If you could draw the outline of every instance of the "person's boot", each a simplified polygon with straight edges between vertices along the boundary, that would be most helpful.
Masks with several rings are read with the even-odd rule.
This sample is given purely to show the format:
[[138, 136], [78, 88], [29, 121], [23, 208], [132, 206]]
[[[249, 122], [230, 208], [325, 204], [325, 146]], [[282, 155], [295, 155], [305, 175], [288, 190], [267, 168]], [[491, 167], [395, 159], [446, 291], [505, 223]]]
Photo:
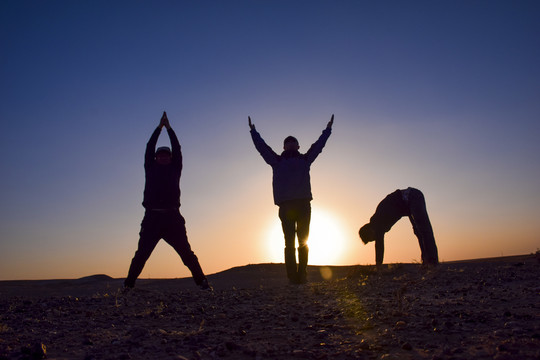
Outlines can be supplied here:
[[298, 283], [303, 284], [307, 282], [307, 272], [308, 256], [309, 250], [307, 246], [303, 246], [298, 248], [299, 259], [298, 270]]
[[210, 292], [214, 291], [213, 290], [212, 286], [211, 286], [206, 278], [204, 278], [198, 285], [201, 290], [206, 290]]
[[297, 283], [298, 280], [297, 275], [296, 251], [297, 250], [293, 247], [289, 248], [290, 247], [285, 247], [284, 251], [286, 268], [288, 280], [292, 283]]

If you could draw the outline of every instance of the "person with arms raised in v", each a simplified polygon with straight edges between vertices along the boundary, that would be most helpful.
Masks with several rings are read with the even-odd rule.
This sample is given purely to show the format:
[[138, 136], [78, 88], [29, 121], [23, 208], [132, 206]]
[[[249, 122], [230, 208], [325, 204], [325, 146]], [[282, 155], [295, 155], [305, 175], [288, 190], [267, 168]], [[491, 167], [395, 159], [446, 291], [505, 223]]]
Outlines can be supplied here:
[[[307, 282], [307, 266], [309, 249], [307, 245], [311, 215], [311, 203], [312, 198], [310, 179], [310, 169], [311, 165], [323, 149], [331, 133], [334, 119], [334, 114], [319, 138], [304, 155], [300, 153], [298, 140], [292, 136], [285, 138], [283, 147], [284, 151], [279, 155], [268, 146], [257, 131], [248, 115], [248, 122], [252, 139], [255, 147], [267, 164], [271, 165], [273, 172], [273, 192], [274, 202], [279, 208], [279, 217], [281, 221], [285, 240], [285, 246], [284, 253], [287, 276], [291, 283], [300, 284]], [[298, 264], [296, 260], [295, 237], [298, 236]]]

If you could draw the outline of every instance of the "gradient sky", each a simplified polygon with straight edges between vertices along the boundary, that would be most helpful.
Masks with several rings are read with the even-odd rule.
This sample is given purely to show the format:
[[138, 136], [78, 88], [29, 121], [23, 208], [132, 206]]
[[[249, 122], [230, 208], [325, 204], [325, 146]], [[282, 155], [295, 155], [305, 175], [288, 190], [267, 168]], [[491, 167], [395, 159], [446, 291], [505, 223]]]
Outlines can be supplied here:
[[[283, 242], [271, 189], [271, 169], [255, 150], [249, 135], [248, 114], [267, 143], [278, 152], [286, 135], [296, 135], [304, 152], [315, 141], [334, 113], [334, 130], [325, 148], [312, 167], [313, 215], [310, 264], [374, 264], [374, 246], [360, 243], [357, 229], [369, 220], [380, 200], [396, 189], [412, 186], [424, 191], [441, 261], [532, 253], [540, 247], [540, 159], [540, 3], [536, 1], [128, 1], [40, 1], [6, 0], [0, 2], [0, 112], [1, 126], [0, 279], [76, 278], [101, 273], [124, 278], [136, 248], [142, 215], [143, 160], [145, 145], [165, 109], [183, 147], [184, 167], [181, 182], [181, 211], [186, 219], [189, 240], [207, 274], [246, 264], [282, 261]], [[386, 262], [419, 262], [421, 252], [408, 220], [402, 218], [386, 236]], [[184, 277], [190, 274], [173, 250], [161, 241], [140, 277]], [[164, 132], [157, 145], [169, 144]]]

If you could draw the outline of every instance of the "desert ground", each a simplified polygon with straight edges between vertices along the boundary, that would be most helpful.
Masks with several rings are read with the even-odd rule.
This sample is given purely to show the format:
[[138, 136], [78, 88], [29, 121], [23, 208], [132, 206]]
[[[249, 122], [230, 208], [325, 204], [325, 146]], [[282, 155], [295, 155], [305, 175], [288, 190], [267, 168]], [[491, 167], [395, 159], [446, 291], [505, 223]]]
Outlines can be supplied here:
[[123, 291], [122, 280], [99, 275], [72, 280], [0, 281], [0, 359], [354, 359], [540, 359], [540, 260], [537, 254], [519, 256], [447, 262], [432, 270], [423, 270], [419, 264], [389, 264], [377, 273], [372, 266], [309, 266], [309, 283], [302, 285], [289, 285], [286, 280], [284, 264], [260, 264], [238, 267], [208, 276], [214, 291], [202, 291], [189, 279], [140, 279], [133, 290]]

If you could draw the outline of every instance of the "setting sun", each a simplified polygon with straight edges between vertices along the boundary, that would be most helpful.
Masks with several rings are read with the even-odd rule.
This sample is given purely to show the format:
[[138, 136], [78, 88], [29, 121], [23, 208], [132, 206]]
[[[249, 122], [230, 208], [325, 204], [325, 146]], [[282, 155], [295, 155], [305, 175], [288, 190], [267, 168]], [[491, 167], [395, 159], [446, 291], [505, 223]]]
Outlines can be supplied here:
[[[331, 214], [317, 208], [312, 208], [310, 231], [308, 242], [309, 252], [309, 265], [329, 265], [338, 264], [342, 260], [344, 248], [345, 239], [340, 222]], [[284, 262], [284, 243], [283, 234], [280, 221], [277, 217], [272, 223], [268, 232], [266, 245], [270, 262]]]

